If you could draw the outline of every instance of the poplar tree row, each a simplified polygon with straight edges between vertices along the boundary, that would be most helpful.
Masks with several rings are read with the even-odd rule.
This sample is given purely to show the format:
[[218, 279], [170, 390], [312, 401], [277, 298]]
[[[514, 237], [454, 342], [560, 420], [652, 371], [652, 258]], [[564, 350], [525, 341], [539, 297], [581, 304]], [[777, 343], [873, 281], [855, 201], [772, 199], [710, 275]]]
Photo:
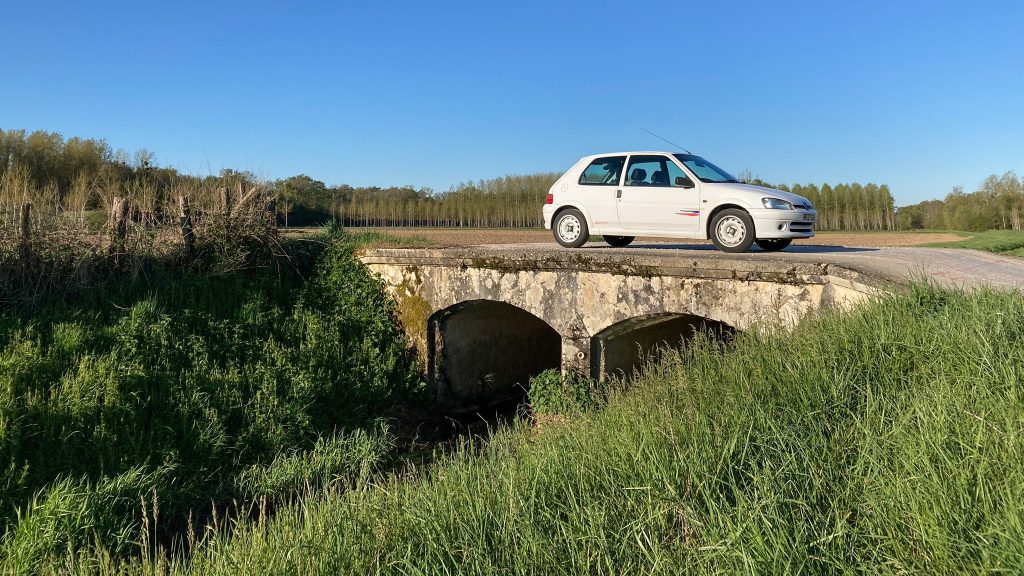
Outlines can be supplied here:
[[[304, 176], [291, 179], [304, 179], [305, 185], [291, 187], [305, 192], [291, 194], [298, 203], [314, 206], [349, 226], [392, 227], [405, 226], [453, 227], [538, 227], [543, 225], [541, 207], [551, 186], [558, 177], [557, 173], [510, 176], [471, 183], [462, 183], [443, 193], [434, 193], [427, 189], [399, 188], [354, 188], [347, 186], [329, 188]], [[752, 178], [751, 183], [787, 190], [808, 197], [819, 212], [818, 230], [893, 230], [896, 225], [894, 202], [888, 186], [875, 184], [771, 185]], [[278, 182], [278, 189], [289, 187]]]
[[541, 209], [548, 190], [559, 175], [549, 174], [513, 175], [470, 183], [462, 183], [445, 192], [433, 193], [427, 189], [386, 189], [338, 187], [333, 214], [347, 226], [376, 226], [491, 227], [537, 227], [543, 224]]
[[811, 201], [818, 213], [818, 220], [815, 226], [816, 230], [849, 230], [853, 231], [892, 230], [896, 229], [895, 204], [888, 185], [871, 183], [866, 184], [854, 183], [824, 184], [820, 185], [814, 184], [772, 185], [759, 181], [754, 183], [799, 194]]

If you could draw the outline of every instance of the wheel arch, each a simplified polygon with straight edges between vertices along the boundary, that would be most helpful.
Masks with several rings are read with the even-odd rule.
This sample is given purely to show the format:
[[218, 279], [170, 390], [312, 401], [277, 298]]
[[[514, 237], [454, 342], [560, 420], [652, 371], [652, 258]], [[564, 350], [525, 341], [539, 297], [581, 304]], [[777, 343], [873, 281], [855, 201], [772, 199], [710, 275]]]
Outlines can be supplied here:
[[747, 214], [751, 219], [751, 221], [754, 225], [754, 237], [756, 238], [757, 231], [753, 216], [747, 208], [735, 202], [725, 202], [714, 207], [708, 215], [704, 224], [704, 231], [707, 238], [711, 238], [711, 227], [715, 217], [721, 212], [728, 209], [737, 209]]
[[567, 203], [556, 208], [552, 216], [552, 230], [559, 215], [567, 210], [574, 209], [580, 212], [586, 220], [588, 231], [593, 231], [594, 227], [593, 222], [588, 212], [578, 204], [571, 203]]

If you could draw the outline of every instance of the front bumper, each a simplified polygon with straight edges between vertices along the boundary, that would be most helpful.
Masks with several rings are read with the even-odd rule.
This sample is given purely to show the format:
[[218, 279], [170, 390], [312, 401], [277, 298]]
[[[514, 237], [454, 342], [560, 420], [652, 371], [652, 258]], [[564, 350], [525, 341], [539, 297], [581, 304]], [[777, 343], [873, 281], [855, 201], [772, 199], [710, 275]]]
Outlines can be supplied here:
[[751, 211], [751, 216], [754, 221], [756, 237], [760, 239], [809, 238], [814, 236], [814, 228], [817, 218], [817, 213], [813, 210], [787, 210], [762, 209]]

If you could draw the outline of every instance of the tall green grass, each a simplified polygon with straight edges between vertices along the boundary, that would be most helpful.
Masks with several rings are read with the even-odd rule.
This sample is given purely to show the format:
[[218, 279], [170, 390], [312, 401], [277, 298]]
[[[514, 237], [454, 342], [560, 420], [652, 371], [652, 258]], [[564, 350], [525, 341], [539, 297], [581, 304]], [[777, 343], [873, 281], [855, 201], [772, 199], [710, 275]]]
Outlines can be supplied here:
[[[311, 495], [271, 517], [242, 518], [200, 542], [190, 554], [119, 567], [129, 571], [159, 567], [180, 574], [296, 573], [505, 574], [962, 573], [1013, 573], [1024, 564], [1024, 295], [983, 291], [971, 295], [920, 286], [859, 311], [810, 319], [790, 334], [740, 334], [731, 347], [701, 341], [653, 369], [625, 392], [612, 393], [604, 407], [536, 428], [524, 421], [498, 432], [483, 446], [471, 446], [414, 474], [387, 479], [346, 492]], [[68, 560], [76, 570], [112, 568], [101, 552]]]
[[[377, 422], [395, 404], [416, 401], [420, 385], [404, 340], [393, 319], [391, 304], [377, 280], [351, 256], [357, 240], [345, 236], [321, 239], [313, 261], [303, 266], [294, 252], [291, 264], [215, 277], [183, 271], [164, 271], [156, 281], [125, 289], [111, 284], [66, 306], [55, 304], [33, 312], [0, 312], [0, 526], [0, 566], [32, 572], [53, 556], [98, 545], [113, 555], [137, 554], [144, 519], [155, 540], [170, 540], [192, 525], [189, 516], [206, 517], [216, 508], [232, 508], [232, 501], [268, 497], [282, 501], [304, 486], [347, 486], [385, 462], [391, 444]], [[284, 454], [305, 454], [322, 460], [317, 475], [297, 473]]]

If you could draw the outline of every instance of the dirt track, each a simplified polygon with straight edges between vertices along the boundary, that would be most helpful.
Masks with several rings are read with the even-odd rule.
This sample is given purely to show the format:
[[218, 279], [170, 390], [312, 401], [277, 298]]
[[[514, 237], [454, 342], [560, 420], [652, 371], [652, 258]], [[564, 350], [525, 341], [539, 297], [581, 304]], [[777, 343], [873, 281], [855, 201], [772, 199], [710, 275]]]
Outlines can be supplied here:
[[[449, 229], [424, 228], [380, 228], [376, 230], [400, 237], [418, 237], [430, 240], [441, 246], [464, 246], [488, 244], [518, 244], [548, 242], [554, 243], [550, 231], [537, 229]], [[919, 246], [931, 243], [965, 240], [965, 238], [952, 233], [882, 232], [819, 232], [816, 237], [808, 240], [799, 240], [796, 244], [815, 245], [829, 245], [853, 247], [902, 247]], [[636, 242], [666, 242], [675, 244], [708, 243], [703, 241], [641, 237]]]

